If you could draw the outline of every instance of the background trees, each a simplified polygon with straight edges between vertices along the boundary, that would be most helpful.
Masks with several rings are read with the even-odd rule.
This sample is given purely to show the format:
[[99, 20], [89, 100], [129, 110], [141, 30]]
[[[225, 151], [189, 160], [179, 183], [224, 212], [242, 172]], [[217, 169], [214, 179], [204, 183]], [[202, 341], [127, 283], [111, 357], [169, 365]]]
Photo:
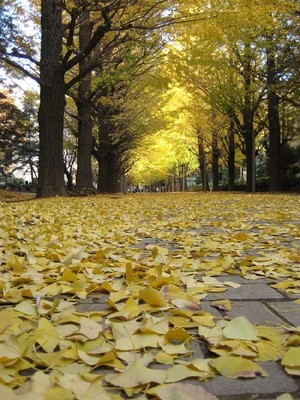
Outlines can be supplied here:
[[218, 112], [227, 117], [231, 144], [231, 160], [233, 156], [233, 139], [232, 132], [236, 131], [238, 135], [238, 146], [245, 155], [247, 175], [246, 190], [255, 191], [255, 159], [258, 150], [255, 143], [261, 135], [267, 136], [268, 145], [265, 149], [269, 157], [270, 190], [279, 190], [282, 173], [280, 166], [281, 143], [285, 141], [282, 127], [283, 121], [280, 109], [287, 92], [293, 87], [292, 92], [297, 93], [297, 73], [291, 71], [295, 59], [299, 59], [299, 42], [298, 20], [294, 2], [276, 2], [276, 7], [270, 3], [259, 4], [242, 1], [221, 2], [216, 4], [216, 15], [214, 19], [189, 26], [188, 29], [184, 26], [174, 32], [175, 42], [170, 59], [172, 64], [176, 63], [177, 67], [174, 71], [188, 90], [203, 98], [213, 112]]
[[[203, 188], [211, 181], [213, 190], [218, 190], [221, 171], [227, 170], [229, 189], [233, 189], [237, 167], [242, 166], [244, 156], [246, 168], [246, 190], [255, 191], [256, 161], [267, 160], [270, 191], [280, 190], [286, 168], [282, 158], [288, 143], [297, 133], [297, 111], [299, 107], [299, 17], [294, 0], [258, 3], [241, 0], [215, 2], [207, 7], [207, 1], [159, 1], [139, 2], [128, 0], [104, 2], [82, 0], [70, 1], [50, 0], [30, 1], [30, 13], [26, 13], [16, 0], [2, 0], [1, 5], [0, 63], [4, 72], [12, 77], [27, 76], [40, 85], [39, 120], [39, 196], [65, 195], [66, 176], [71, 189], [70, 174], [76, 165], [76, 187], [79, 191], [84, 188], [93, 189], [95, 183], [93, 163], [98, 164], [97, 185], [99, 193], [120, 191], [125, 176], [136, 182], [145, 176], [166, 181], [172, 176], [178, 179], [183, 170], [200, 168]], [[17, 23], [21, 12], [24, 19], [33, 25], [24, 34]], [[74, 145], [66, 137], [71, 120]]]
[[14, 173], [21, 170], [30, 174], [31, 182], [36, 181], [37, 175], [38, 142], [37, 141], [37, 128], [34, 122], [36, 117], [33, 110], [28, 103], [29, 99], [25, 99], [25, 106], [23, 110], [19, 109], [14, 102], [9, 92], [3, 92], [0, 96], [0, 130], [1, 134], [0, 139], [0, 174], [7, 180], [12, 177]]

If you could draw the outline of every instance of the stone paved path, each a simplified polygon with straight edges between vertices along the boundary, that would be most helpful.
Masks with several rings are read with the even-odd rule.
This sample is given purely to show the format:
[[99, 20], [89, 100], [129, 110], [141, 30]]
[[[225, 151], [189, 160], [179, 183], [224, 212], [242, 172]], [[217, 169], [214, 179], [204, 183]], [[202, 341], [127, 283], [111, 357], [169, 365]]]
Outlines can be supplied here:
[[[141, 216], [136, 226], [142, 230], [137, 229], [131, 233], [142, 239], [139, 243], [132, 246], [140, 249], [142, 254], [148, 245], [167, 247], [170, 253], [177, 251], [179, 247], [183, 247], [185, 236], [195, 237], [203, 235], [210, 240], [210, 235], [217, 236], [217, 244], [227, 246], [227, 237], [233, 234], [252, 232], [259, 237], [264, 227], [276, 223], [277, 217], [269, 223], [268, 218], [274, 214], [271, 207], [267, 217], [259, 208], [255, 211], [257, 215], [253, 217], [253, 204], [248, 216], [246, 208], [244, 212], [251, 223], [241, 228], [240, 221], [236, 221], [232, 231], [231, 223], [235, 213], [235, 209], [230, 207], [230, 201], [235, 202], [237, 198], [232, 196], [229, 200], [215, 199], [215, 210], [213, 216], [208, 212], [198, 221], [189, 221], [184, 202], [181, 209], [174, 211], [171, 207], [167, 210], [167, 214], [162, 215], [159, 207], [156, 211], [156, 218], [162, 221], [160, 233], [151, 229], [150, 215], [154, 220], [153, 204], [148, 205], [149, 211]], [[239, 288], [229, 288], [225, 293], [210, 293], [201, 302], [201, 309], [221, 318], [233, 318], [239, 316], [244, 316], [253, 324], [274, 326], [274, 324], [283, 325], [300, 326], [300, 305], [293, 302], [297, 297], [281, 292], [270, 286], [275, 280], [270, 281], [265, 277], [253, 280], [244, 279], [238, 275], [227, 275], [223, 274], [217, 277], [219, 281], [227, 280], [241, 284]], [[182, 381], [194, 385], [200, 385], [220, 400], [274, 400], [283, 393], [288, 393], [292, 395], [294, 400], [300, 400], [300, 379], [287, 374], [279, 363], [269, 361], [258, 363], [269, 373], [268, 377], [257, 377], [253, 379], [228, 379], [219, 375], [206, 382], [198, 382], [195, 378]], [[285, 219], [284, 223], [278, 222], [280, 229], [274, 233], [271, 229], [269, 234], [265, 233], [268, 246], [258, 240], [254, 242], [257, 247], [245, 246], [239, 250], [239, 257], [255, 256], [259, 257], [264, 254], [274, 251], [277, 247], [299, 249], [300, 240], [298, 231], [299, 221]], [[107, 295], [103, 293], [91, 293], [86, 300], [79, 301], [76, 307], [78, 311], [86, 312], [96, 310], [107, 309]], [[233, 306], [232, 310], [226, 313], [211, 307], [211, 301], [225, 298], [231, 300]], [[209, 350], [204, 343], [194, 341], [192, 345], [196, 357], [210, 357]], [[214, 261], [215, 257], [213, 250], [205, 248], [203, 254], [206, 261]], [[227, 226], [218, 214], [219, 207], [228, 210]], [[179, 223], [187, 222], [186, 226], [178, 227], [176, 222], [179, 214], [185, 212]], [[112, 372], [108, 368], [99, 369], [100, 373]], [[290, 223], [293, 235], [286, 228]], [[188, 253], [193, 259], [193, 248]], [[144, 197], [140, 195], [137, 199], [144, 201]], [[207, 201], [207, 211], [212, 206]], [[119, 246], [122, 251], [123, 245], [120, 240]], [[176, 239], [169, 241], [171, 236]], [[160, 364], [156, 368], [163, 368]]]
[[[292, 302], [297, 298], [294, 296], [289, 296], [270, 287], [269, 283], [265, 278], [257, 280], [252, 283], [240, 277], [230, 275], [230, 281], [240, 283], [241, 288], [229, 288], [225, 295], [226, 299], [230, 299], [233, 305], [233, 310], [225, 313], [227, 317], [232, 318], [239, 316], [245, 316], [252, 324], [275, 325], [273, 324], [300, 326], [300, 306]], [[197, 383], [195, 379], [188, 379], [184, 381], [193, 385], [199, 384], [210, 393], [215, 395], [220, 400], [274, 400], [283, 393], [288, 393], [292, 395], [294, 400], [300, 400], [300, 378], [290, 376], [285, 373], [281, 365], [269, 361], [259, 363], [268, 373], [269, 377], [257, 377], [254, 379], [236, 379], [232, 380], [221, 376], [217, 376], [210, 381]], [[107, 307], [106, 302], [107, 296], [96, 294], [91, 296], [86, 300], [81, 302], [76, 308], [80, 311], [88, 311], [97, 310]], [[224, 293], [210, 293], [201, 303], [202, 309], [215, 315], [224, 316], [224, 312], [218, 310], [209, 306], [212, 300], [224, 299]], [[193, 344], [194, 353], [200, 357], [207, 356], [205, 348], [200, 345]], [[228, 280], [229, 276], [218, 277], [218, 280], [223, 281]]]
[[[272, 281], [265, 278], [251, 280], [235, 275], [218, 276], [218, 280], [223, 281], [229, 280], [241, 284], [240, 288], [230, 288], [225, 293], [211, 293], [200, 302], [203, 310], [217, 316], [231, 318], [239, 316], [244, 316], [253, 324], [272, 326], [275, 324], [282, 325], [300, 326], [300, 306], [292, 302], [300, 296], [290, 296], [271, 287], [269, 283], [274, 283], [274, 278]], [[188, 379], [184, 381], [193, 385], [200, 385], [220, 400], [274, 400], [279, 396], [285, 393], [291, 394], [294, 400], [300, 400], [300, 379], [286, 374], [282, 366], [278, 363], [269, 361], [259, 363], [268, 373], [269, 377], [257, 377], [253, 379], [228, 379], [219, 375], [213, 379], [206, 382], [198, 382], [194, 379]], [[106, 306], [106, 296], [100, 297], [96, 295], [81, 303], [78, 307], [81, 311], [95, 310]], [[176, 241], [172, 243], [151, 237], [146, 237], [140, 242], [138, 247], [145, 250], [147, 245], [157, 245], [163, 247], [167, 247], [170, 253], [178, 249]], [[295, 248], [300, 247], [300, 239], [290, 236], [284, 232], [271, 240], [276, 240], [279, 246], [290, 248], [291, 244]], [[217, 234], [224, 229], [211, 225], [208, 216], [205, 224], [200, 228], [190, 230], [189, 234], [201, 235], [204, 231], [207, 234]], [[224, 313], [210, 306], [211, 301], [225, 298], [231, 300], [233, 307], [232, 311]], [[207, 348], [199, 343], [193, 344], [194, 356], [205, 357], [211, 356]], [[255, 256], [259, 257], [259, 254], [269, 254], [268, 246], [257, 248], [249, 248], [245, 255]], [[261, 218], [255, 222], [261, 226], [268, 223]], [[299, 222], [292, 220], [293, 226], [297, 226]], [[213, 252], [210, 258], [214, 259]], [[283, 223], [288, 224], [289, 220]]]

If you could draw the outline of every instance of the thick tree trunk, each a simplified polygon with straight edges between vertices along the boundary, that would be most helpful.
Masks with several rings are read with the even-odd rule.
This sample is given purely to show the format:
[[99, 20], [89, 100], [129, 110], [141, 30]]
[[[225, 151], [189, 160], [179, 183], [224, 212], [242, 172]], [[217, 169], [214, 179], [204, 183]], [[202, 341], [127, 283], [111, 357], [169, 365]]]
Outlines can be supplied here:
[[66, 194], [64, 182], [63, 148], [64, 110], [65, 106], [64, 77], [61, 60], [63, 31], [62, 20], [62, 11], [56, 0], [42, 0], [41, 13], [41, 27], [42, 31], [41, 48], [40, 81], [40, 104], [38, 116], [40, 141], [39, 154], [39, 170], [37, 194], [38, 197], [47, 197]]
[[[78, 115], [78, 143], [77, 164], [76, 189], [79, 190], [85, 188], [93, 188], [91, 156], [93, 146], [91, 106], [91, 73], [87, 73], [79, 84], [77, 105]], [[89, 11], [84, 11], [81, 20], [79, 38], [80, 50], [83, 51], [91, 40], [92, 30]], [[84, 73], [91, 62], [88, 56], [79, 63], [79, 74]]]
[[[280, 142], [281, 136], [279, 110], [279, 97], [276, 92], [276, 83], [277, 85], [276, 72], [275, 57], [273, 48], [267, 48], [267, 93], [268, 111], [269, 133], [269, 191], [273, 192], [281, 190], [281, 146]], [[271, 42], [268, 43], [272, 46]]]
[[76, 181], [76, 190], [79, 190], [83, 188], [92, 188], [93, 186], [92, 174], [91, 155], [93, 146], [92, 129], [91, 110], [91, 106], [89, 101], [85, 102], [82, 98], [79, 98], [77, 102], [78, 118], [78, 151], [77, 155], [78, 159]]
[[98, 118], [99, 138], [99, 142], [97, 159], [99, 164], [98, 175], [98, 182], [97, 189], [98, 193], [116, 193], [121, 191], [121, 185], [120, 174], [118, 168], [117, 162], [115, 157], [113, 145], [110, 139], [110, 132], [111, 128], [108, 121], [109, 115], [108, 117], [109, 108], [103, 105], [98, 105]]
[[228, 135], [229, 133], [228, 144], [228, 160], [227, 164], [228, 170], [228, 188], [229, 192], [234, 190], [235, 178], [235, 146], [234, 127], [234, 123], [232, 120], [230, 123], [229, 130]]
[[97, 193], [118, 193], [122, 192], [121, 181], [121, 176], [115, 168], [114, 164], [113, 159], [105, 158], [101, 158], [99, 163], [98, 182]]

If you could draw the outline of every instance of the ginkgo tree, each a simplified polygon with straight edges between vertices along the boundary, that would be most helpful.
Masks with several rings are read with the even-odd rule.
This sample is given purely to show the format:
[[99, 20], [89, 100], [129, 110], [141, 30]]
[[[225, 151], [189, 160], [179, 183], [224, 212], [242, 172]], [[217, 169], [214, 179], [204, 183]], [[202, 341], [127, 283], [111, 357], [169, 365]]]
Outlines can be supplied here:
[[161, 126], [158, 125], [158, 129], [149, 136], [142, 140], [138, 154], [138, 159], [131, 169], [130, 174], [134, 179], [135, 184], [142, 181], [149, 185], [156, 183], [163, 182], [174, 189], [183, 189], [187, 186], [185, 180], [186, 174], [190, 171], [195, 171], [198, 166], [196, 147], [192, 126], [188, 109], [190, 98], [187, 92], [182, 88], [171, 83], [162, 72], [161, 79], [166, 84], [165, 89], [161, 95], [161, 104], [160, 109], [153, 114], [157, 121], [161, 120]]
[[[182, 19], [182, 16], [175, 15], [169, 1], [138, 3], [127, 0], [101, 3], [97, 1], [79, 1], [41, 0], [40, 29], [41, 42], [40, 47], [26, 45], [20, 34], [17, 39], [12, 35], [12, 42], [4, 42], [0, 49], [1, 60], [4, 64], [12, 66], [39, 83], [40, 87], [39, 128], [40, 139], [38, 196], [65, 195], [63, 164], [63, 137], [65, 102], [65, 95], [72, 86], [79, 84], [82, 90], [84, 77], [87, 84], [94, 65], [86, 62], [96, 48], [101, 50], [101, 43], [109, 32], [118, 32], [120, 36], [132, 31], [151, 32]], [[78, 28], [83, 34], [82, 16], [85, 11], [90, 12], [85, 16], [91, 16], [92, 31], [84, 34], [84, 41], [78, 44], [77, 40]], [[7, 7], [16, 7], [15, 3], [6, 2]], [[90, 143], [90, 135], [86, 142]]]
[[[255, 190], [255, 164], [256, 148], [255, 137], [260, 134], [265, 135], [267, 130], [272, 149], [270, 153], [271, 189], [274, 176], [280, 177], [277, 161], [280, 157], [279, 136], [274, 127], [274, 111], [275, 103], [270, 104], [270, 97], [278, 101], [286, 96], [279, 83], [280, 68], [273, 69], [273, 84], [270, 75], [270, 46], [266, 45], [267, 32], [278, 32], [275, 40], [277, 48], [289, 47], [292, 55], [296, 56], [298, 51], [295, 45], [295, 40], [298, 34], [296, 29], [297, 11], [295, 2], [266, 2], [262, 4], [251, 1], [215, 2], [209, 6], [215, 10], [214, 18], [192, 24], [187, 27], [183, 26], [173, 31], [174, 45], [170, 57], [171, 66], [177, 65], [175, 71], [183, 83], [191, 91], [203, 97], [211, 107], [225, 115], [229, 120], [228, 126], [233, 123], [240, 137], [240, 146], [246, 157], [247, 171], [247, 191]], [[290, 56], [286, 50], [281, 57], [286, 60], [282, 65], [282, 83], [284, 87], [291, 87], [293, 80], [287, 78], [296, 74], [284, 72], [294, 68]], [[279, 64], [279, 57], [278, 52], [273, 54]], [[267, 112], [267, 96], [269, 100], [269, 111]], [[206, 2], [197, 5], [205, 8]], [[290, 26], [281, 30], [279, 26]]]

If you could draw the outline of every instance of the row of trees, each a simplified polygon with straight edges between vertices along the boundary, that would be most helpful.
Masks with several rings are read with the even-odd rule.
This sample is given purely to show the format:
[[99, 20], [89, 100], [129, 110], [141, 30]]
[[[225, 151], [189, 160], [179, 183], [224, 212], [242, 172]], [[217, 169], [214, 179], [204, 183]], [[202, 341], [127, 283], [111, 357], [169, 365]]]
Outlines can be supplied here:
[[[38, 84], [40, 89], [38, 118], [39, 146], [38, 196], [43, 197], [66, 194], [64, 173], [72, 186], [70, 168], [77, 160], [76, 189], [93, 188], [92, 158], [98, 161], [98, 192], [120, 192], [120, 177], [130, 173], [140, 155], [145, 155], [145, 150], [140, 150], [151, 135], [163, 132], [174, 147], [175, 137], [198, 161], [201, 168], [202, 182], [207, 182], [206, 174], [208, 158], [212, 164], [213, 188], [218, 189], [219, 164], [226, 163], [229, 173], [229, 188], [233, 189], [237, 153], [245, 154], [247, 169], [247, 191], [255, 191], [255, 161], [258, 141], [266, 150], [269, 160], [270, 190], [281, 190], [282, 148], [297, 133], [297, 111], [299, 104], [299, 11], [295, 0], [257, 2], [253, 0], [215, 1], [185, 0], [180, 2], [163, 0], [158, 1], [114, 0], [110, 1], [76, 0], [70, 1], [54, 0], [28, 1], [30, 12], [26, 13], [17, 0], [1, 0], [0, 66], [11, 76], [25, 75]], [[186, 164], [187, 151], [174, 152], [173, 167]], [[184, 94], [184, 99], [171, 107], [175, 87]], [[26, 32], [17, 27], [21, 15]], [[185, 137], [176, 134], [176, 129], [185, 130]], [[27, 137], [32, 129], [27, 128]], [[36, 154], [32, 151], [32, 160]]]
[[[128, 151], [135, 141], [137, 133], [129, 128], [129, 122], [122, 118], [123, 100], [131, 89], [130, 85], [134, 77], [145, 73], [154, 61], [154, 55], [163, 44], [161, 30], [166, 26], [177, 21], [169, 1], [148, 1], [142, 2], [130, 0], [104, 2], [83, 0], [74, 1], [42, 0], [40, 6], [34, 1], [30, 2], [40, 16], [40, 47], [17, 30], [16, 2], [12, 1], [3, 2], [6, 7], [2, 13], [1, 25], [5, 27], [0, 49], [2, 63], [29, 76], [40, 85], [40, 101], [38, 117], [39, 125], [39, 167], [38, 196], [65, 195], [63, 152], [63, 143], [64, 121], [66, 109], [66, 96], [74, 101], [76, 108], [75, 118], [78, 124], [76, 135], [78, 143], [77, 152], [77, 189], [93, 187], [91, 163], [91, 157], [93, 153], [99, 163], [99, 191], [114, 191], [114, 180], [115, 169], [119, 173], [126, 169]], [[93, 126], [98, 126], [99, 132], [98, 144], [93, 137]], [[95, 119], [98, 124], [92, 124]]]
[[[260, 146], [264, 150], [268, 159], [269, 187], [271, 191], [281, 190], [283, 164], [281, 159], [286, 144], [295, 138], [300, 129], [299, 112], [300, 100], [299, 83], [300, 39], [299, 9], [295, 1], [258, 2], [257, 1], [222, 1], [222, 11], [214, 19], [194, 24], [187, 29], [181, 27], [174, 33], [177, 40], [171, 51], [170, 57], [175, 68], [177, 78], [191, 95], [190, 110], [198, 140], [199, 158], [203, 182], [205, 155], [208, 147], [211, 155], [213, 182], [214, 190], [218, 185], [218, 168], [220, 156], [225, 155], [229, 176], [229, 190], [234, 188], [235, 154], [238, 149], [245, 156], [247, 174], [246, 191], [255, 191], [255, 161]], [[205, 130], [205, 121], [209, 123], [209, 128]]]

